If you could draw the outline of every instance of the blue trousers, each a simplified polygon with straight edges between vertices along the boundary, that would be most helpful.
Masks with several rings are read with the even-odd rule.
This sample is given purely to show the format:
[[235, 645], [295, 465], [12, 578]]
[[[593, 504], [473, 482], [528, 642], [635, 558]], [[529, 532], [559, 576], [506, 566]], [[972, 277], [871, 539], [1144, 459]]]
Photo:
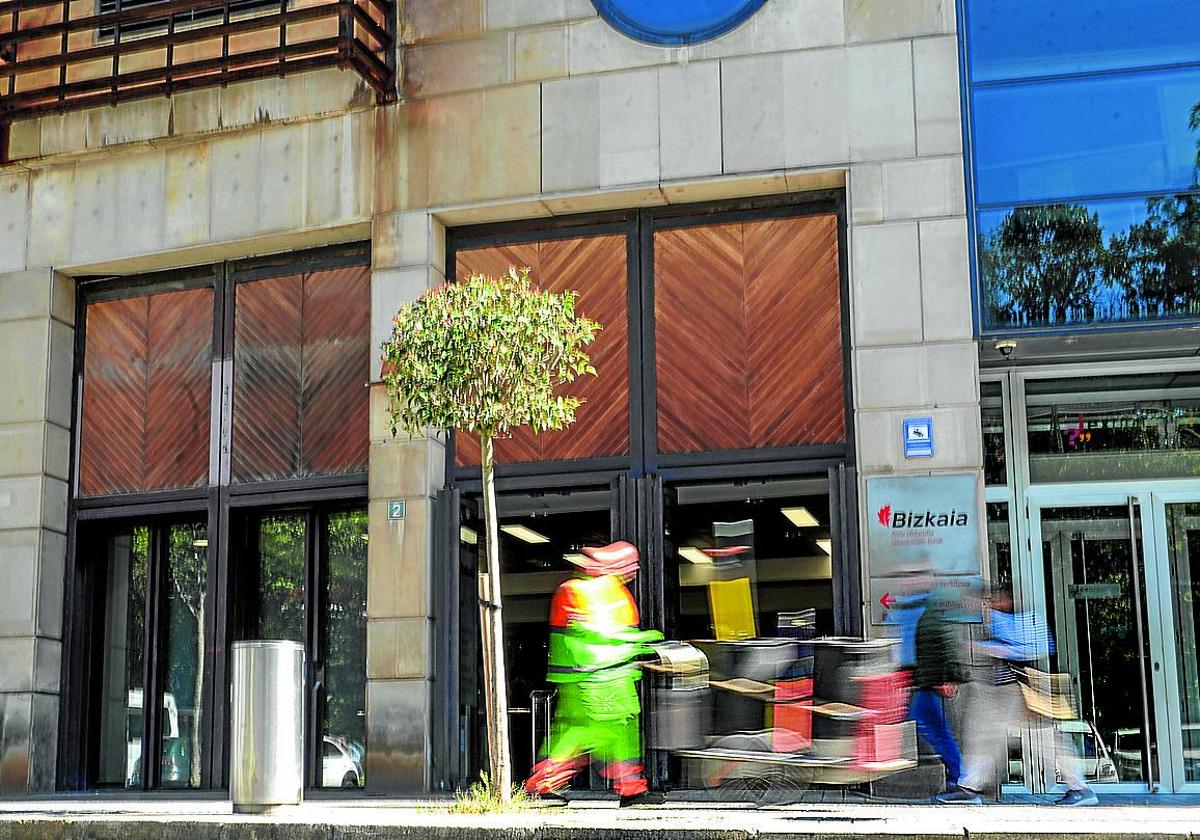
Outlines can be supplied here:
[[944, 710], [942, 698], [934, 689], [914, 689], [912, 696], [909, 713], [911, 719], [915, 721], [918, 733], [942, 759], [945, 766], [948, 785], [958, 785], [961, 773], [961, 752], [949, 726]]

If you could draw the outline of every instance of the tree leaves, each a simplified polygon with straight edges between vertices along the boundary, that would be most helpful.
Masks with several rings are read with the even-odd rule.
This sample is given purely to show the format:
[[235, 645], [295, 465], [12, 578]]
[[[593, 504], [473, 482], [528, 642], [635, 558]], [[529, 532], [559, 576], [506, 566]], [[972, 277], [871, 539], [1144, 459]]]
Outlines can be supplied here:
[[421, 434], [425, 428], [458, 429], [475, 435], [494, 437], [524, 425], [540, 431], [564, 428], [573, 422], [581, 399], [556, 393], [557, 388], [582, 376], [596, 373], [585, 350], [602, 326], [575, 313], [575, 292], [551, 293], [534, 288], [527, 270], [510, 269], [502, 278], [474, 275], [463, 282], [443, 285], [402, 308], [394, 318], [392, 335], [383, 343], [384, 383], [389, 396], [393, 435], [400, 428], [411, 434]]

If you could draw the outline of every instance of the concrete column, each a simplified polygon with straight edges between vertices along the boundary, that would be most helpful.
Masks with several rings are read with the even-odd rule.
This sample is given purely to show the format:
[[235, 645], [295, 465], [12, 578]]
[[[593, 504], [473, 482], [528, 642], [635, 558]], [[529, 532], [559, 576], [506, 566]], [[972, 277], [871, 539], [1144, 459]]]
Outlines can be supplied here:
[[[412, 438], [402, 433], [391, 435], [387, 396], [378, 382], [371, 389], [371, 439], [370, 443], [367, 662], [367, 787], [372, 794], [429, 790], [433, 731], [433, 632], [436, 609], [433, 593], [434, 498], [444, 483], [445, 444], [437, 435]], [[391, 331], [391, 320], [400, 307], [443, 280], [445, 239], [443, 226], [427, 212], [380, 215], [373, 220], [372, 345], [375, 354]], [[389, 518], [389, 501], [405, 502], [404, 519]], [[372, 374], [378, 376], [380, 369], [378, 357]]]
[[0, 361], [6, 384], [0, 402], [0, 737], [0, 795], [18, 795], [53, 790], [55, 782], [67, 517], [75, 298], [73, 282], [47, 269], [0, 274]]

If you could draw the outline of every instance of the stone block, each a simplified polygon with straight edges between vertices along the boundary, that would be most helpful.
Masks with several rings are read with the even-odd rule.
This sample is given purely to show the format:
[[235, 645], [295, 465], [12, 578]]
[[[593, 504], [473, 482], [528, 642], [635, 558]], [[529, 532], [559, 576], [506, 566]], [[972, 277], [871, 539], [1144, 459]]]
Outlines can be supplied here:
[[372, 264], [374, 268], [425, 267], [431, 264], [435, 258], [431, 216], [422, 210], [376, 216], [372, 221]]
[[887, 220], [894, 220], [961, 215], [965, 213], [965, 196], [963, 160], [959, 155], [888, 163], [883, 164], [884, 212]]
[[413, 618], [373, 619], [367, 622], [367, 658], [366, 671], [368, 680], [391, 679], [423, 678], [432, 676], [432, 658], [430, 654], [430, 620], [424, 616]]
[[57, 694], [60, 689], [62, 646], [60, 641], [53, 639], [46, 639], [38, 637], [34, 639], [34, 655], [32, 679], [33, 690], [40, 693], [46, 693]]
[[659, 179], [659, 111], [658, 78], [656, 69], [609, 74], [600, 76], [598, 106], [600, 134], [598, 148], [598, 167], [599, 183], [601, 188], [646, 183], [656, 183]]
[[0, 424], [40, 421], [46, 417], [49, 352], [49, 328], [46, 319], [27, 319], [5, 322], [0, 329], [0, 368], [6, 369], [5, 397], [0, 403]]
[[188, 136], [218, 130], [221, 126], [221, 88], [204, 88], [174, 93], [171, 97], [172, 136]]
[[414, 300], [430, 288], [445, 281], [441, 274], [428, 266], [373, 271], [371, 287], [371, 329], [372, 377], [379, 375], [380, 346], [391, 335], [393, 318], [403, 305]]
[[914, 82], [918, 155], [960, 154], [962, 150], [962, 134], [958, 46], [956, 36], [919, 39], [913, 42]]
[[[424, 498], [433, 496], [442, 485], [444, 470], [445, 450], [441, 444], [424, 438], [410, 439], [398, 436], [392, 439], [389, 428], [386, 438], [372, 442], [370, 452], [369, 495], [370, 499], [399, 498]], [[387, 423], [386, 407], [383, 419]]]
[[0, 477], [37, 475], [42, 473], [44, 460], [43, 456], [46, 422], [31, 422], [8, 425], [0, 425]]
[[[856, 414], [860, 475], [923, 472], [946, 469], [979, 469], [982, 464], [982, 448], [978, 405], [937, 408], [915, 406], [910, 410], [860, 411]], [[934, 419], [935, 453], [931, 458], [905, 459], [903, 455], [902, 430], [903, 418], [919, 414]]]
[[[34, 747], [32, 740], [32, 693], [0, 693], [0, 796], [18, 797], [27, 796]], [[0, 679], [4, 678], [0, 671]]]
[[724, 172], [729, 173], [758, 171], [785, 168], [787, 159], [785, 123], [783, 118], [784, 84], [783, 72], [784, 60], [782, 55], [765, 55], [724, 60], [721, 64], [723, 159]]
[[407, 2], [402, 7], [401, 33], [403, 42], [407, 44], [473, 34], [482, 30], [484, 0], [422, 0], [418, 2]]
[[626, 36], [601, 19], [595, 18], [570, 24], [568, 33], [569, 43], [569, 71], [571, 76], [575, 76], [659, 65], [674, 62], [681, 49], [648, 45]]
[[842, 0], [771, 0], [742, 25], [717, 39], [691, 47], [688, 52], [690, 60], [698, 60], [783, 51], [801, 50], [842, 44], [845, 37]]
[[25, 529], [41, 527], [42, 487], [43, 478], [38, 476], [0, 478], [0, 529]]
[[428, 736], [431, 731], [430, 704], [431, 683], [424, 679], [368, 680], [367, 685], [367, 740], [372, 745], [366, 756], [366, 782], [368, 794], [425, 793], [427, 789], [431, 747]]
[[221, 113], [219, 126], [224, 130], [261, 126], [284, 117], [290, 109], [288, 78], [268, 77], [228, 85], [222, 91], [220, 101]]
[[[41, 530], [36, 529], [0, 531], [0, 576], [6, 583], [0, 590], [0, 637], [32, 637], [36, 631], [36, 607], [40, 594], [39, 590], [38, 569]], [[61, 584], [58, 588], [61, 594]]]
[[71, 411], [73, 387], [74, 361], [74, 330], [57, 320], [52, 319], [49, 324], [49, 372], [46, 405], [46, 418], [63, 428], [70, 428], [72, 421]]
[[461, 94], [429, 100], [428, 117], [429, 184], [431, 204], [435, 206], [459, 204], [488, 199], [540, 193], [540, 85], [531, 84], [498, 88], [478, 93]]
[[35, 118], [15, 121], [11, 124], [8, 145], [8, 161], [18, 161], [32, 159], [41, 156], [41, 133], [40, 120]]
[[87, 148], [87, 110], [77, 110], [58, 115], [48, 115], [39, 119], [41, 130], [41, 154], [47, 156], [82, 151]]
[[118, 186], [118, 162], [115, 157], [99, 156], [80, 163], [75, 180], [73, 218], [69, 259], [76, 264], [94, 262], [118, 256], [118, 220], [121, 214], [114, 212]]
[[856, 405], [865, 410], [903, 408], [928, 405], [934, 407], [958, 404], [972, 404], [978, 402], [976, 347], [970, 340], [964, 342], [881, 348], [860, 348], [855, 351]]
[[372, 113], [374, 118], [373, 139], [375, 154], [380, 161], [388, 161], [389, 165], [375, 166], [372, 173], [374, 182], [370, 191], [374, 196], [374, 212], [387, 212], [427, 208], [429, 204], [429, 163], [430, 103], [425, 100], [376, 108]]
[[48, 422], [44, 429], [44, 442], [43, 467], [46, 474], [65, 480], [69, 480], [70, 452], [70, 430], [57, 424]]
[[542, 204], [552, 215], [559, 216], [611, 210], [622, 210], [665, 205], [667, 201], [663, 191], [656, 185], [652, 187], [635, 187], [631, 189], [615, 189], [572, 195], [556, 198], [547, 198]]
[[201, 244], [209, 239], [211, 228], [210, 210], [212, 198], [210, 185], [212, 176], [212, 145], [206, 141], [170, 147], [164, 150], [165, 183], [163, 205], [163, 228], [164, 242], [169, 248]]
[[264, 232], [297, 230], [304, 224], [306, 178], [322, 178], [324, 173], [306, 172], [307, 127], [302, 124], [269, 128], [261, 133], [260, 167], [258, 188], [258, 230]]
[[784, 82], [783, 113], [785, 139], [785, 162], [788, 167], [813, 166], [845, 162], [849, 156], [846, 51], [840, 49], [814, 50], [785, 54], [782, 59], [782, 70]]
[[0, 692], [26, 692], [33, 691], [34, 677], [35, 639], [31, 636], [0, 638]]
[[548, 23], [557, 23], [592, 17], [596, 17], [596, 11], [590, 0], [538, 0], [534, 2], [527, 0], [485, 0], [485, 25], [487, 29], [499, 29], [525, 27]]
[[429, 568], [432, 549], [432, 502], [427, 498], [412, 498], [407, 500], [406, 519], [390, 521], [387, 517], [387, 499], [371, 500], [368, 505], [369, 527], [367, 612], [369, 618], [422, 617], [430, 615]]
[[410, 47], [406, 49], [403, 71], [403, 91], [407, 97], [418, 98], [490, 87], [506, 84], [513, 80], [512, 38], [506, 32], [483, 37]]
[[41, 515], [39, 524], [43, 527], [64, 535], [67, 529], [67, 517], [69, 492], [67, 482], [48, 476], [43, 476], [41, 483]]
[[922, 221], [919, 227], [924, 336], [927, 341], [970, 339], [973, 334], [973, 325], [967, 225], [965, 218]]
[[35, 693], [32, 697], [31, 744], [31, 754], [29, 778], [29, 792], [49, 794], [56, 790], [56, 764], [59, 727], [59, 700], [58, 696]]
[[542, 125], [541, 130], [542, 163], [541, 184], [542, 190], [549, 193], [568, 190], [596, 188], [599, 184], [599, 78], [594, 75], [547, 82], [541, 86]]
[[76, 310], [76, 288], [74, 279], [63, 274], [53, 273], [50, 281], [52, 290], [51, 305], [50, 313], [52, 317], [64, 324], [71, 327], [75, 326]]
[[780, 171], [769, 174], [757, 176], [696, 180], [688, 182], [677, 182], [664, 186], [661, 191], [662, 197], [670, 204], [693, 203], [776, 194], [790, 191], [786, 175]]
[[852, 166], [850, 170], [849, 187], [849, 199], [852, 224], [865, 224], [881, 222], [884, 218], [883, 205], [883, 191], [882, 168], [880, 164], [866, 163]]
[[911, 42], [901, 42], [861, 45], [847, 50], [849, 90], [850, 156], [852, 161], [862, 161], [913, 157], [916, 148]]
[[89, 109], [87, 113], [87, 146], [92, 149], [103, 148], [129, 143], [161, 138], [169, 135], [171, 107], [171, 99], [164, 97], [122, 102], [114, 106]]
[[[26, 247], [29, 206], [29, 175], [25, 171], [0, 178], [0, 272], [20, 271], [26, 267]], [[0, 296], [0, 318], [8, 306]]]
[[514, 33], [514, 79], [519, 82], [555, 78], [566, 76], [568, 72], [567, 55], [568, 40], [566, 27], [552, 27]]
[[852, 313], [857, 346], [917, 343], [923, 341], [918, 231], [915, 223], [855, 227], [851, 236], [851, 263]]
[[666, 180], [701, 177], [718, 174], [722, 171], [721, 104], [721, 69], [718, 62], [701, 62], [679, 66], [663, 67], [658, 70], [659, 130], [661, 179]]
[[71, 233], [74, 223], [74, 200], [76, 168], [73, 163], [34, 171], [31, 176], [29, 211], [28, 241], [26, 262], [29, 267], [46, 267], [65, 263], [70, 253]]
[[0, 274], [0, 321], [30, 318], [45, 318], [50, 314], [54, 293], [53, 272], [42, 269], [27, 271], [16, 271]]
[[66, 535], [43, 529], [39, 533], [40, 545], [38, 552], [38, 574], [36, 588], [36, 618], [35, 631], [38, 636], [51, 639], [61, 639], [63, 622], [66, 548]]
[[[165, 160], [162, 152], [140, 154], [121, 160], [117, 168], [117, 186], [115, 207], [110, 204], [110, 211], [118, 220], [116, 224], [118, 252], [122, 254], [140, 254], [161, 249], [164, 233]], [[85, 254], [75, 254], [75, 262], [90, 262]]]
[[258, 132], [244, 132], [213, 140], [211, 148], [211, 192], [210, 197], [211, 239], [226, 240], [245, 238], [259, 229], [259, 212], [260, 136]]
[[943, 33], [953, 33], [957, 27], [953, 0], [845, 0], [845, 15], [846, 37], [848, 42], [894, 40]]

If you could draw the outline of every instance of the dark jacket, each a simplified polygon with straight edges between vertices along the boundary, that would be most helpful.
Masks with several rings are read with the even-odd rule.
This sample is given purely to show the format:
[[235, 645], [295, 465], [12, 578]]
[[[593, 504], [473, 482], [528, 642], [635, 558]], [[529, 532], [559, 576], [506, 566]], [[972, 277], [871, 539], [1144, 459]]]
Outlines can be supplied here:
[[948, 684], [964, 683], [969, 680], [964, 667], [958, 658], [959, 646], [951, 624], [947, 621], [945, 608], [936, 603], [929, 603], [917, 624], [916, 633], [916, 660], [913, 672], [914, 687], [918, 689], [929, 689]]

